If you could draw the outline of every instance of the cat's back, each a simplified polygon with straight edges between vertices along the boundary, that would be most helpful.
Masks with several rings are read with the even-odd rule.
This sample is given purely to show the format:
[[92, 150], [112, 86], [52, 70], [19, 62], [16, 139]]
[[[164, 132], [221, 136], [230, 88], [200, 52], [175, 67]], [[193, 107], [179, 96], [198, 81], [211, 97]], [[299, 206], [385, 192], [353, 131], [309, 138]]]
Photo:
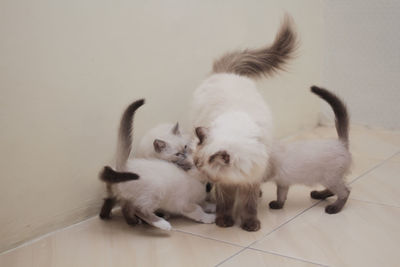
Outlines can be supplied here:
[[243, 111], [248, 113], [257, 120], [265, 120], [270, 118], [270, 112], [263, 99], [263, 98], [257, 89], [254, 81], [246, 77], [233, 74], [223, 73], [212, 75], [207, 79], [195, 90], [193, 104], [193, 113], [192, 115], [197, 125], [208, 126], [207, 123], [214, 119], [222, 113], [234, 110], [239, 111]]
[[327, 140], [313, 140], [303, 141], [286, 144], [278, 151], [276, 151], [274, 156], [279, 162], [281, 178], [300, 182], [307, 184], [313, 184], [323, 177], [328, 173], [338, 170], [346, 170], [350, 167], [351, 161], [351, 155], [343, 143], [335, 139]]

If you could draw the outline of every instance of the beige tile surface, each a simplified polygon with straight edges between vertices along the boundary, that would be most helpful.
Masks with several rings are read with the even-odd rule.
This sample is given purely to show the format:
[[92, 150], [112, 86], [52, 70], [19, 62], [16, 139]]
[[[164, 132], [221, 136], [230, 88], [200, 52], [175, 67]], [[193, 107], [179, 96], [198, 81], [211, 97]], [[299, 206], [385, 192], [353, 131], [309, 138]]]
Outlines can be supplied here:
[[189, 220], [179, 218], [171, 220], [173, 227], [183, 231], [193, 233], [197, 235], [209, 237], [242, 246], [247, 246], [259, 239], [283, 223], [289, 220], [315, 203], [317, 201], [310, 198], [310, 188], [301, 186], [295, 186], [289, 189], [288, 200], [287, 200], [283, 209], [279, 210], [270, 210], [268, 204], [269, 202], [276, 199], [275, 184], [271, 183], [262, 184], [263, 196], [259, 203], [258, 210], [258, 215], [261, 222], [261, 229], [256, 232], [248, 232], [244, 231], [240, 228], [239, 221], [237, 221], [235, 226], [227, 228], [221, 228], [213, 224], [196, 224]]
[[352, 189], [350, 197], [354, 199], [368, 201], [400, 207], [400, 153], [398, 155], [387, 161], [361, 178], [356, 181], [352, 184]]
[[250, 249], [246, 249], [246, 250], [228, 260], [219, 266], [224, 267], [242, 267], [246, 266], [250, 267], [255, 266], [269, 266], [273, 267], [277, 266], [282, 267], [290, 266], [301, 267], [312, 266], [310, 267], [321, 266], [319, 265], [304, 261], [281, 256]]
[[73, 266], [155, 266], [214, 266], [242, 248], [174, 231], [166, 233], [147, 226], [130, 227], [118, 218], [108, 222], [104, 222], [97, 218], [94, 218], [75, 226], [52, 234], [39, 241], [4, 254], [0, 255], [0, 265], [9, 267], [16, 266], [37, 266], [43, 267], [64, 266], [68, 267]]
[[322, 203], [311, 209], [257, 243], [253, 247], [260, 249], [324, 264], [338, 266], [396, 266], [398, 262], [398, 246], [400, 242], [400, 208], [379, 205], [354, 200], [350, 200], [341, 213], [333, 215], [326, 214], [321, 210], [326, 203]]

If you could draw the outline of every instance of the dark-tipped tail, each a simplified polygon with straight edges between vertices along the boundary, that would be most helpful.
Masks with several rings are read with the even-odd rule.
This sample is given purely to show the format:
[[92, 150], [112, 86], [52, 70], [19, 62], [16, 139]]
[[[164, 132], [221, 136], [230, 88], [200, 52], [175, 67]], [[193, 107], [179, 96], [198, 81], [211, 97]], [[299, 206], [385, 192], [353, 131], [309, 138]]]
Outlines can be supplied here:
[[348, 149], [349, 143], [349, 117], [346, 106], [342, 100], [337, 96], [331, 92], [325, 89], [316, 86], [312, 86], [311, 89], [312, 92], [329, 103], [333, 110], [335, 115], [335, 124], [339, 139], [345, 144]]
[[127, 107], [123, 114], [121, 119], [119, 131], [117, 148], [116, 163], [116, 170], [119, 171], [123, 170], [132, 148], [132, 141], [133, 123], [133, 119], [135, 111], [146, 102], [143, 98], [134, 102]]
[[139, 175], [135, 174], [136, 173], [124, 172], [120, 172], [114, 171], [111, 167], [107, 166], [105, 166], [99, 176], [101, 180], [107, 183], [117, 183], [135, 180], [139, 179]]
[[293, 25], [291, 17], [289, 15], [285, 15], [284, 20], [278, 32], [272, 45], [258, 49], [250, 49], [228, 53], [215, 61], [213, 65], [213, 73], [232, 73], [253, 78], [258, 78], [264, 75], [269, 75], [284, 68], [285, 63], [292, 57], [297, 45], [297, 40], [295, 31], [293, 29]]

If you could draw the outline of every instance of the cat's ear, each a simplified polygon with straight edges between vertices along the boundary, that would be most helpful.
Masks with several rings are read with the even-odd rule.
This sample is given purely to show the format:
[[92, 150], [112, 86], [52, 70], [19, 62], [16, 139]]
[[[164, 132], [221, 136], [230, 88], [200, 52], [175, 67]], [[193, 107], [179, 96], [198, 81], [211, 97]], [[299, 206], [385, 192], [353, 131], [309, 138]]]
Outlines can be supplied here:
[[179, 127], [179, 122], [177, 122], [174, 127], [173, 126], [172, 133], [175, 135], [181, 135]]
[[211, 156], [209, 158], [209, 164], [210, 164], [229, 165], [230, 161], [230, 156], [228, 152], [224, 150], [217, 152]]
[[166, 149], [167, 145], [168, 144], [164, 141], [159, 139], [155, 139], [153, 143], [153, 144], [155, 151], [159, 153]]
[[205, 139], [206, 139], [208, 134], [208, 130], [204, 127], [196, 127], [195, 130], [196, 136], [198, 137], [199, 141], [198, 145], [204, 144], [203, 143]]

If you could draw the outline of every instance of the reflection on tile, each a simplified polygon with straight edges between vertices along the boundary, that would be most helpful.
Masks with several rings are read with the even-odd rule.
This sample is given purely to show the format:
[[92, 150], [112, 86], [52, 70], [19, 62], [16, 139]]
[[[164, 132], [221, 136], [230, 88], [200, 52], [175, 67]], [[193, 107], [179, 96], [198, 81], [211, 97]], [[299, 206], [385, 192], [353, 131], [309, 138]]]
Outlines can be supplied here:
[[372, 204], [354, 200], [349, 200], [346, 207], [341, 213], [334, 215], [326, 214], [320, 211], [326, 203], [322, 203], [303, 214], [254, 245], [255, 248], [324, 264], [339, 266], [394, 266], [398, 264], [398, 245], [400, 241], [400, 208]]
[[258, 214], [262, 225], [260, 230], [256, 232], [249, 232], [242, 230], [238, 224], [229, 228], [221, 228], [215, 225], [199, 224], [194, 223], [186, 219], [179, 218], [171, 220], [172, 225], [177, 229], [203, 236], [205, 236], [243, 246], [247, 246], [253, 242], [259, 239], [264, 235], [309, 207], [317, 201], [310, 198], [310, 188], [301, 186], [294, 186], [289, 190], [288, 199], [283, 209], [279, 210], [270, 210], [268, 204], [269, 202], [276, 199], [275, 184], [271, 183], [267, 183], [262, 186], [263, 192], [263, 196], [259, 203]]
[[9, 267], [18, 266], [121, 266], [214, 266], [242, 248], [215, 241], [205, 239], [174, 231], [168, 233], [146, 226], [129, 227], [122, 220], [117, 218], [106, 223], [97, 218], [93, 218], [83, 223], [56, 233], [36, 242], [9, 252], [0, 256], [0, 265]]
[[400, 155], [399, 155], [381, 165], [364, 176], [353, 184], [352, 185], [352, 191], [350, 197], [356, 199], [384, 204], [397, 206], [400, 207], [400, 174]]
[[255, 266], [259, 267], [264, 266], [277, 266], [281, 267], [290, 266], [320, 266], [312, 263], [294, 259], [272, 254], [259, 251], [251, 249], [246, 249], [246, 250], [237, 255], [220, 265], [222, 267], [232, 267]]

